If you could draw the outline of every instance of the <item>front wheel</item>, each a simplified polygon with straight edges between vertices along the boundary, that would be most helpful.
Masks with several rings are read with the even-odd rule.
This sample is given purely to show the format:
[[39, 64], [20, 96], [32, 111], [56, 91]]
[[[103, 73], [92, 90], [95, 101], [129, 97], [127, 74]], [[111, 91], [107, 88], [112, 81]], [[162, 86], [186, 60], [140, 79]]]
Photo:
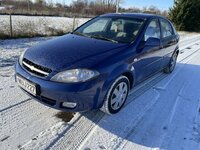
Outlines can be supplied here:
[[130, 87], [130, 83], [128, 78], [125, 76], [120, 76], [120, 77], [116, 79], [107, 93], [103, 106], [102, 105], [101, 110], [105, 113], [110, 114], [114, 114], [120, 111], [124, 104], [127, 98], [129, 91]]
[[172, 57], [169, 64], [168, 65], [164, 70], [164, 73], [170, 73], [174, 71], [172, 70], [174, 70], [176, 65], [177, 57], [178, 56], [177, 53], [174, 53], [172, 56]]

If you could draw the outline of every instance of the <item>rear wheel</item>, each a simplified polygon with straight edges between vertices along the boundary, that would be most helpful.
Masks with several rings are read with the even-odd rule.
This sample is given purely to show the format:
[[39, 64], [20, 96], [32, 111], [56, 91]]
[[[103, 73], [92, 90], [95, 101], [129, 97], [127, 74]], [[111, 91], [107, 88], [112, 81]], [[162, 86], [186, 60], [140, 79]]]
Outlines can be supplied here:
[[172, 56], [172, 57], [169, 64], [168, 65], [164, 70], [164, 73], [170, 73], [174, 71], [172, 70], [174, 70], [176, 65], [177, 57], [178, 56], [177, 53], [174, 53]]
[[130, 87], [130, 83], [128, 78], [125, 76], [120, 76], [120, 77], [116, 79], [114, 83], [113, 83], [106, 96], [106, 98], [102, 107], [101, 108], [102, 111], [108, 114], [114, 114], [120, 111], [124, 104], [127, 98]]

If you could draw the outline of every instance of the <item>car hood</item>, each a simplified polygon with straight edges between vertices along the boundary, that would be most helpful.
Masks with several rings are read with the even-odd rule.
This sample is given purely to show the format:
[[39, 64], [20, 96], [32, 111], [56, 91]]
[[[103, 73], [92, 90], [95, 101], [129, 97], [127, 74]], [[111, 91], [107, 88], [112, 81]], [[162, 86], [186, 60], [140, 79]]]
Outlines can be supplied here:
[[72, 34], [68, 34], [42, 43], [27, 50], [24, 56], [24, 58], [28, 59], [36, 64], [49, 68], [55, 71], [62, 71], [66, 69], [75, 68], [89, 68], [96, 64], [97, 63], [120, 51], [129, 44], [115, 43], [111, 42], [102, 40], [94, 39], [76, 35]]

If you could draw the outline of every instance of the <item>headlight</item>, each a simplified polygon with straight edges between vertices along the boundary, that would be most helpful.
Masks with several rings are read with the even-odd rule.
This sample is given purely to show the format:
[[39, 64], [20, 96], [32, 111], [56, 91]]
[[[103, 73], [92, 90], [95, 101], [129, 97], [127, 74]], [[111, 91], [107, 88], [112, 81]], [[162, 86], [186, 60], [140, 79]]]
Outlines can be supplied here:
[[25, 51], [23, 51], [19, 58], [19, 62], [21, 66], [22, 64], [23, 59], [24, 57]]
[[73, 70], [69, 70], [61, 72], [57, 74], [50, 79], [53, 81], [60, 82], [71, 83], [84, 82], [95, 77], [99, 75], [100, 74], [96, 71], [94, 71], [86, 69], [71, 69]]

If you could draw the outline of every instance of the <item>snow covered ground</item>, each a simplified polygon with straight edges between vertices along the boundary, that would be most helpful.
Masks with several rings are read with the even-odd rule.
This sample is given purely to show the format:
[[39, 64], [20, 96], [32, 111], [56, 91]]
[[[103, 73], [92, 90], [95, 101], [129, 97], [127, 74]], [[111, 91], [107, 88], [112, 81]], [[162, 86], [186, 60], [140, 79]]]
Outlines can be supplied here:
[[110, 116], [104, 114], [97, 110], [81, 113], [65, 113], [46, 107], [25, 95], [18, 87], [14, 80], [14, 65], [19, 55], [29, 47], [43, 41], [49, 38], [38, 38], [28, 39], [8, 40], [0, 41], [0, 150], [25, 149], [88, 149], [135, 149], [164, 149], [177, 150], [181, 149], [190, 150], [195, 150], [200, 149], [200, 80], [199, 76], [200, 72], [200, 34], [195, 34], [181, 33], [181, 40], [180, 45], [181, 51], [179, 56], [176, 70], [172, 74], [168, 75], [161, 73], [155, 75], [133, 89], [130, 93], [125, 108], [118, 114]]
[[[23, 16], [13, 15], [12, 18], [12, 22], [13, 34], [18, 34], [27, 33], [39, 35], [52, 35], [52, 32], [61, 32], [61, 31], [65, 33], [72, 31], [73, 26], [73, 22], [75, 23], [75, 28], [79, 26], [89, 20], [89, 18], [76, 18], [74, 22], [73, 18], [63, 17], [58, 17], [38, 16]], [[9, 36], [10, 32], [10, 16], [8, 15], [0, 15], [0, 33], [8, 34]]]

